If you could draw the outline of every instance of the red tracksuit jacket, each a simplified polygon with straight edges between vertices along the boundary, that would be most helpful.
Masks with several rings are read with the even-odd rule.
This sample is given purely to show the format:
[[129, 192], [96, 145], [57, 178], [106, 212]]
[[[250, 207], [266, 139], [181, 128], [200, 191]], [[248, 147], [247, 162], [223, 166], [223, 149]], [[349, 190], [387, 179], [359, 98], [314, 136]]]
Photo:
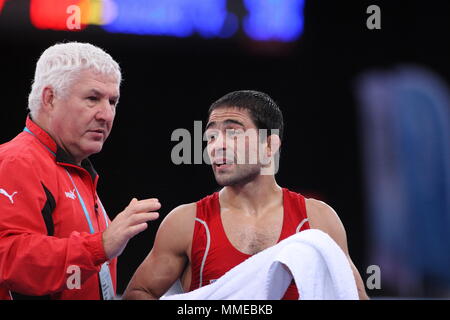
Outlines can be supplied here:
[[[84, 160], [81, 166], [76, 165], [64, 150], [58, 147], [48, 134], [29, 118], [26, 122], [26, 130], [10, 141], [0, 146], [0, 299], [25, 298], [30, 295], [34, 298], [67, 299], [102, 299], [98, 273], [103, 263], [107, 261], [102, 242], [102, 232], [106, 227], [106, 217], [96, 191], [98, 176], [88, 159]], [[116, 270], [117, 260], [113, 259], [109, 264], [113, 284], [116, 289]], [[78, 196], [82, 198], [89, 215], [94, 233], [90, 234], [90, 229]], [[80, 276], [74, 279], [75, 271]]]

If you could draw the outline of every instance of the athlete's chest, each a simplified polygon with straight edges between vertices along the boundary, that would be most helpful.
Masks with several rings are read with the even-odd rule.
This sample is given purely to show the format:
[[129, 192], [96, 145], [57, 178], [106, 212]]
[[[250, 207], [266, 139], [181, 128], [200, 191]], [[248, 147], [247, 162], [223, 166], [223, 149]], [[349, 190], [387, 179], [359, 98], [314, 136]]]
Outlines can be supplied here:
[[243, 253], [251, 255], [255, 254], [263, 250], [276, 244], [279, 240], [283, 225], [283, 208], [281, 207], [266, 213], [265, 213], [258, 217], [225, 210], [226, 211], [221, 212], [221, 220], [224, 232], [230, 243], [230, 244]]

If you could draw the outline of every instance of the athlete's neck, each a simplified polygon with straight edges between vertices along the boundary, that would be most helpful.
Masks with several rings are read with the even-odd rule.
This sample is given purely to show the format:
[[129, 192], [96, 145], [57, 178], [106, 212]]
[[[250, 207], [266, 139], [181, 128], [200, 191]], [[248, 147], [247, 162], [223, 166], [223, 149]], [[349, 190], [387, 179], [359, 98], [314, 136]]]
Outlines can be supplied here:
[[265, 207], [269, 206], [275, 202], [282, 200], [282, 188], [278, 186], [274, 178], [271, 174], [266, 176], [262, 175], [252, 181], [242, 185], [226, 186], [220, 191], [219, 195], [221, 207], [228, 207], [247, 212], [249, 214], [259, 215], [258, 213], [263, 212]]

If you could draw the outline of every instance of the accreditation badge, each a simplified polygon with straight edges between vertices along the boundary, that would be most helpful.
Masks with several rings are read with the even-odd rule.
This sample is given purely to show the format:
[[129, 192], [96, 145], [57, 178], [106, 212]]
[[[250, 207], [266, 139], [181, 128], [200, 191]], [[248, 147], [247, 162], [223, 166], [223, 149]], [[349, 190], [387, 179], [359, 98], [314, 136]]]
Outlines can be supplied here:
[[106, 263], [103, 263], [99, 274], [100, 282], [101, 287], [104, 301], [105, 300], [114, 300], [115, 296], [114, 289], [110, 272], [108, 265], [108, 262], [104, 262]]

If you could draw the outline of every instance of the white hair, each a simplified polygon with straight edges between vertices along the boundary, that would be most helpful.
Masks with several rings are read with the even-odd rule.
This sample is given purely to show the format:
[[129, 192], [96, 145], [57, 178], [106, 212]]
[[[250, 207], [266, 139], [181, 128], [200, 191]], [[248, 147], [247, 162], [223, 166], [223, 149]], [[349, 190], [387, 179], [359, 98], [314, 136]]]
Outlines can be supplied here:
[[119, 86], [122, 79], [119, 65], [111, 56], [100, 48], [88, 43], [69, 42], [57, 44], [50, 47], [45, 50], [40, 57], [36, 65], [35, 75], [28, 101], [28, 107], [32, 117], [37, 114], [41, 106], [42, 92], [46, 86], [50, 86], [54, 89], [54, 94], [63, 97], [76, 78], [79, 72], [89, 69], [115, 79]]

